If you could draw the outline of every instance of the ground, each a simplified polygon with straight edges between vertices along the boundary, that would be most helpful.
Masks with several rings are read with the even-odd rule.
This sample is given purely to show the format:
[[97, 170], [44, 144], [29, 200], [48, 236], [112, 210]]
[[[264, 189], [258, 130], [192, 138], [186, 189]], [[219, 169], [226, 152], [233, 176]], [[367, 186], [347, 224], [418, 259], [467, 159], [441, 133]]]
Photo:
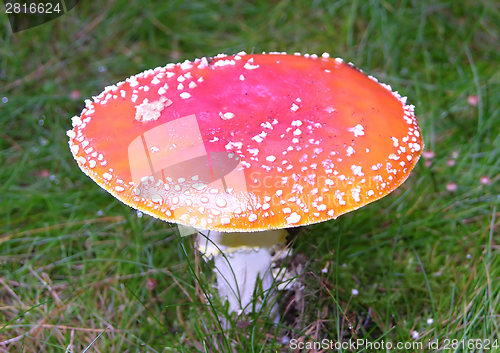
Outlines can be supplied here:
[[[351, 339], [364, 339], [368, 343], [403, 343], [403, 349], [374, 347], [367, 351], [419, 352], [450, 348], [454, 352], [498, 351], [500, 271], [499, 236], [500, 212], [500, 80], [499, 61], [500, 6], [492, 1], [199, 1], [174, 0], [166, 2], [112, 0], [105, 2], [82, 2], [66, 15], [32, 29], [13, 34], [2, 9], [0, 22], [0, 352], [224, 352], [325, 351]], [[400, 188], [382, 200], [328, 222], [304, 228], [289, 237], [294, 253], [285, 266], [304, 269], [299, 279], [302, 288], [282, 295], [282, 321], [276, 326], [260, 314], [236, 323], [223, 335], [217, 314], [224, 310], [210, 294], [213, 272], [193, 251], [193, 237], [178, 238], [176, 228], [124, 206], [83, 174], [72, 157], [64, 134], [84, 106], [83, 101], [110, 85], [141, 71], [174, 62], [243, 50], [248, 52], [281, 51], [323, 54], [344, 58], [397, 90], [415, 105], [427, 149], [409, 179]], [[362, 352], [364, 347], [343, 346], [342, 351]]]

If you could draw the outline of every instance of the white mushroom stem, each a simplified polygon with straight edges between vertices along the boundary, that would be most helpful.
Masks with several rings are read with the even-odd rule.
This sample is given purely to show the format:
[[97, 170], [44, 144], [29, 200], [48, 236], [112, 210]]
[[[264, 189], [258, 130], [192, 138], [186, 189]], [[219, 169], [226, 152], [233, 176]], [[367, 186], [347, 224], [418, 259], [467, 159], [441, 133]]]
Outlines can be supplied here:
[[[284, 242], [287, 233], [283, 230], [247, 233], [227, 233], [205, 230], [199, 230], [197, 242], [198, 248], [205, 256], [207, 260], [213, 258], [214, 262], [219, 296], [229, 302], [229, 312], [246, 313], [259, 311], [264, 303], [270, 305], [269, 318], [276, 323], [279, 319], [279, 314], [275, 296], [276, 290], [275, 280], [271, 270], [271, 265], [275, 258], [276, 247]], [[258, 278], [260, 278], [262, 289], [261, 293], [255, 291]], [[254, 293], [260, 296], [254, 300]]]

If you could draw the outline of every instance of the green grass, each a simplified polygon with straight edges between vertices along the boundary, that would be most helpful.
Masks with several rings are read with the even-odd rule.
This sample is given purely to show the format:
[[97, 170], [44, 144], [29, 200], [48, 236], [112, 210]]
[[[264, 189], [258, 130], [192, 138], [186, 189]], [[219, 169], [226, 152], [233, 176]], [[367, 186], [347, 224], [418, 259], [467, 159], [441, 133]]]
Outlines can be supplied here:
[[[282, 342], [284, 338], [308, 341], [362, 339], [376, 341], [437, 343], [443, 349], [446, 340], [465, 340], [465, 348], [450, 349], [459, 352], [492, 352], [467, 348], [468, 339], [500, 340], [500, 229], [500, 6], [495, 1], [266, 1], [136, 1], [114, 0], [107, 2], [82, 2], [67, 15], [47, 24], [12, 35], [6, 15], [0, 15], [0, 343], [0, 352], [256, 352], [295, 351]], [[70, 117], [80, 113], [85, 99], [101, 92], [104, 87], [149, 68], [203, 56], [239, 52], [296, 51], [339, 56], [389, 84], [415, 104], [427, 149], [436, 152], [433, 160], [421, 160], [406, 183], [388, 197], [332, 221], [302, 229], [293, 240], [294, 255], [289, 266], [305, 266], [300, 279], [303, 289], [283, 295], [283, 320], [277, 327], [259, 314], [223, 333], [216, 314], [224, 310], [216, 301], [208, 306], [202, 290], [212, 293], [213, 272], [194, 252], [191, 238], [178, 239], [174, 227], [147, 216], [142, 217], [110, 196], [83, 174], [69, 152], [65, 133], [70, 127]], [[479, 96], [479, 105], [468, 104], [469, 96]], [[479, 182], [484, 174], [492, 180], [486, 186]], [[456, 192], [446, 191], [448, 183], [456, 183]], [[407, 347], [399, 352], [421, 351]], [[328, 273], [321, 272], [328, 262]], [[420, 338], [411, 338], [415, 330]]]

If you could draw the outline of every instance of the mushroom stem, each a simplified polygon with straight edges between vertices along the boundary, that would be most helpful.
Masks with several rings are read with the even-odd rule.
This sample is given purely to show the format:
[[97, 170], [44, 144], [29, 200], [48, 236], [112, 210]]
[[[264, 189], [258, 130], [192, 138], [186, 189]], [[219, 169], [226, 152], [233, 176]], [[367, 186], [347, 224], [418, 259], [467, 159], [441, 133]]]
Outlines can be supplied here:
[[[198, 248], [204, 255], [206, 260], [213, 258], [217, 280], [218, 295], [229, 302], [229, 312], [247, 313], [260, 311], [263, 305], [269, 305], [269, 318], [274, 322], [278, 322], [279, 318], [278, 305], [276, 301], [276, 284], [270, 267], [275, 258], [275, 247], [284, 242], [287, 232], [283, 230], [278, 230], [248, 233], [227, 233], [205, 230], [200, 230], [197, 239]], [[261, 287], [256, 288], [260, 278]]]

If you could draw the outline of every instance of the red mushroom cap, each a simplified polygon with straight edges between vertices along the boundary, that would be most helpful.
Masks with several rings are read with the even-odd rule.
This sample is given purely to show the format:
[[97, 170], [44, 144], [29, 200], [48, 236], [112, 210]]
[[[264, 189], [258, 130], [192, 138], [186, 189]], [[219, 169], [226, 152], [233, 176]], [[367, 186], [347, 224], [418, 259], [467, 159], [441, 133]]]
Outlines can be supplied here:
[[234, 56], [219, 55], [211, 59], [204, 58], [145, 71], [106, 89], [92, 101], [87, 100], [80, 117], [73, 117], [73, 130], [68, 131], [70, 148], [81, 169], [102, 187], [126, 204], [163, 220], [219, 231], [256, 231], [305, 225], [331, 219], [383, 197], [403, 183], [418, 160], [423, 149], [422, 136], [411, 105], [388, 85], [381, 84], [340, 59], [331, 59], [327, 56], [270, 54], [262, 55], [240, 53]]

